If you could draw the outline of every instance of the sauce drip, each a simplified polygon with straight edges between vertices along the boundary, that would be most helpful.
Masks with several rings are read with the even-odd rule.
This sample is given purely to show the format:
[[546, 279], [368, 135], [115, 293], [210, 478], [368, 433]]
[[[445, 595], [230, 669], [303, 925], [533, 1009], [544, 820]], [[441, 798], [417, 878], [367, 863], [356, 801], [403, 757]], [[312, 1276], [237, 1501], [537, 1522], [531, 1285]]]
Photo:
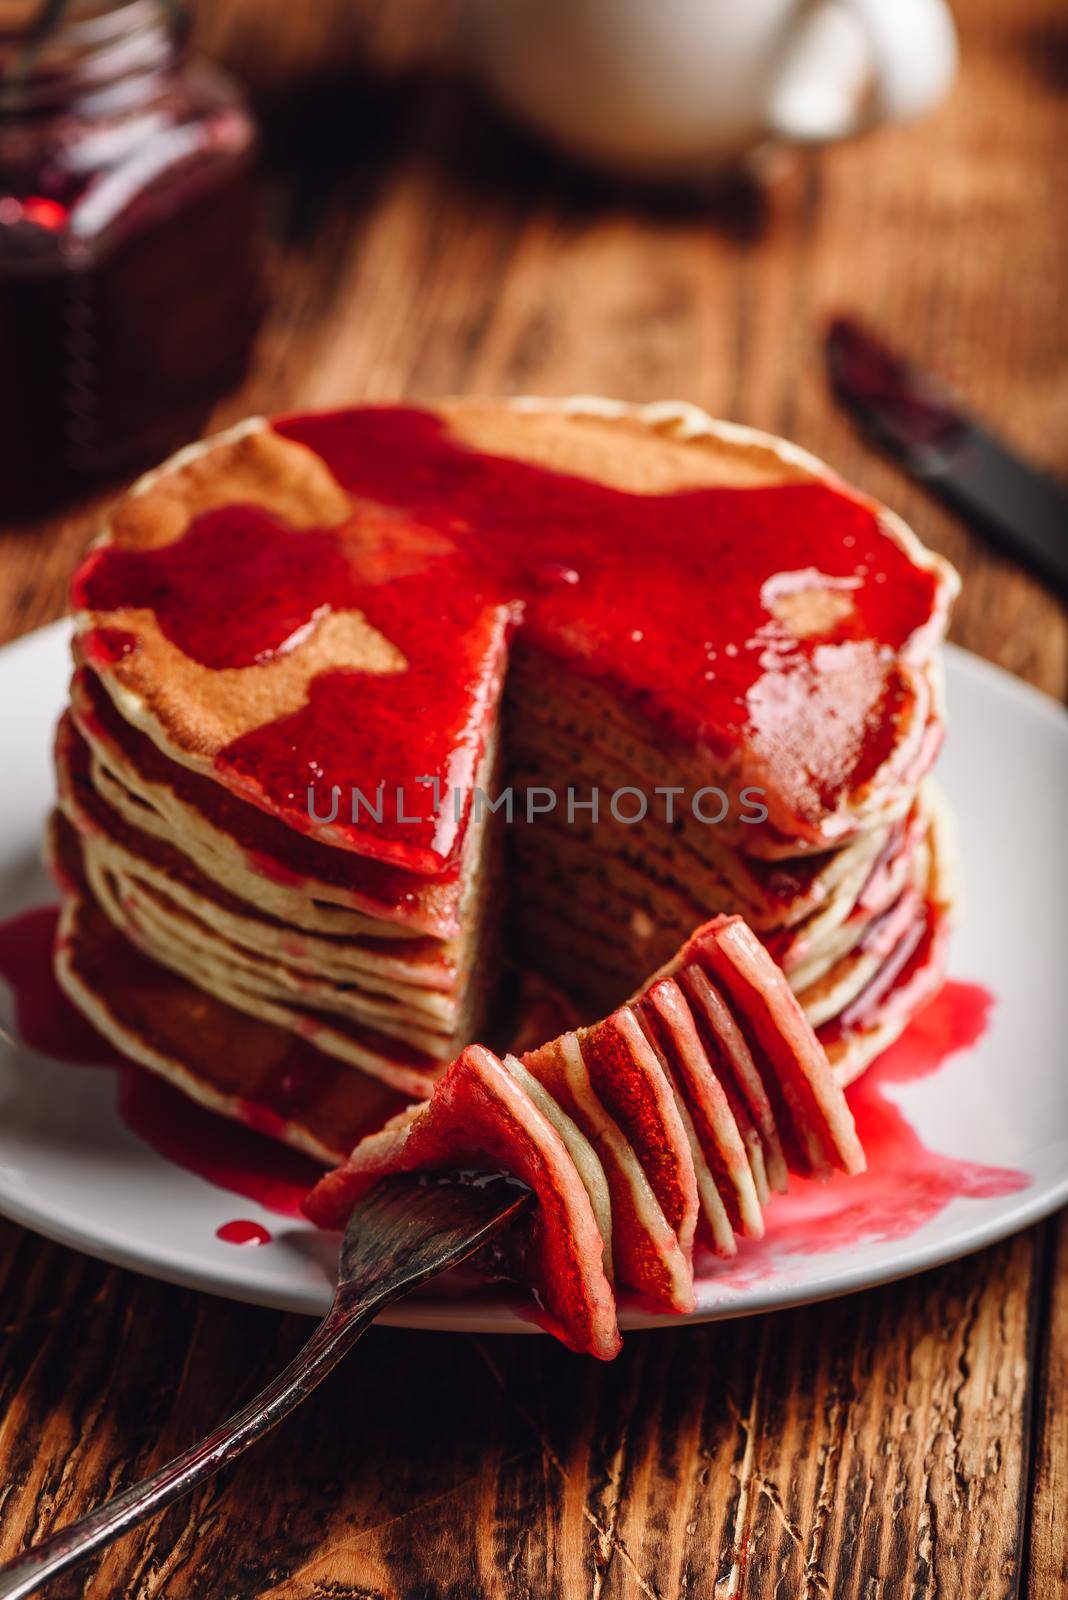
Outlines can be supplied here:
[[71, 1004], [55, 979], [52, 961], [59, 911], [54, 905], [31, 909], [0, 923], [0, 975], [9, 985], [14, 998], [16, 1027], [21, 1038], [32, 1048], [49, 1057], [72, 1064], [114, 1065], [117, 1059], [113, 1049]]
[[[239, 736], [216, 758], [222, 781], [307, 832], [306, 792], [404, 790], [405, 823], [391, 805], [374, 827], [340, 824], [354, 848], [426, 873], [440, 870], [460, 836], [477, 756], [499, 691], [502, 632], [520, 621], [526, 642], [605, 684], [645, 715], [665, 743], [700, 744], [722, 759], [743, 745], [755, 749], [799, 814], [817, 820], [888, 757], [905, 692], [893, 655], [930, 616], [938, 582], [883, 533], [872, 506], [817, 481], [643, 495], [464, 447], [432, 413], [397, 406], [281, 419], [275, 431], [314, 450], [354, 499], [352, 516], [341, 526], [294, 532], [260, 507], [237, 504], [203, 513], [174, 543], [148, 551], [110, 547], [91, 553], [72, 586], [74, 607], [105, 612], [150, 607], [166, 637], [191, 659], [214, 669], [251, 667], [299, 645], [304, 631], [328, 612], [358, 611], [403, 654], [407, 669], [380, 674], [336, 669], [315, 677], [299, 711]], [[830, 591], [837, 602], [822, 631], [798, 635], [788, 609], [806, 588]], [[425, 776], [461, 801], [439, 807]]]
[[224, 1242], [240, 1246], [255, 1247], [272, 1243], [272, 1237], [269, 1231], [258, 1223], [243, 1219], [235, 1219], [220, 1226], [216, 1231], [216, 1237]]

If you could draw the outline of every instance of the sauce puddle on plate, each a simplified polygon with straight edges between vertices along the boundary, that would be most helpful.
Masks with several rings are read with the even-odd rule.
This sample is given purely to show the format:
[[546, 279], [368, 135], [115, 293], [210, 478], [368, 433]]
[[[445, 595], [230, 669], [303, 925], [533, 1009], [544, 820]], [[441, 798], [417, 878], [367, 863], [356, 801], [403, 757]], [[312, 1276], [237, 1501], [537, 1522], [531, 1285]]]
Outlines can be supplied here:
[[[978, 985], [950, 980], [905, 1032], [850, 1089], [849, 1098], [868, 1160], [868, 1172], [854, 1179], [838, 1175], [826, 1183], [793, 1179], [789, 1194], [774, 1197], [768, 1211], [768, 1235], [765, 1241], [744, 1243], [735, 1264], [716, 1263], [704, 1279], [731, 1288], [771, 1273], [784, 1254], [830, 1252], [864, 1241], [907, 1238], [957, 1197], [990, 1198], [1018, 1192], [1031, 1181], [1024, 1172], [962, 1160], [930, 1150], [884, 1090], [887, 1085], [917, 1080], [933, 1074], [948, 1057], [973, 1047], [985, 1033], [994, 997]], [[17, 1028], [28, 1047], [67, 1063], [111, 1067], [118, 1073], [118, 1108], [125, 1125], [161, 1156], [217, 1186], [291, 1217], [321, 1170], [312, 1160], [195, 1104], [164, 1081], [121, 1058], [76, 1011], [56, 984], [50, 961], [58, 908], [45, 906], [0, 924], [0, 973], [14, 990]], [[225, 1231], [259, 1226], [236, 1221]], [[251, 1243], [220, 1230], [230, 1242]]]
[[113, 1068], [117, 1075], [117, 1109], [126, 1126], [161, 1156], [222, 1189], [255, 1201], [279, 1215], [298, 1216], [302, 1200], [323, 1170], [309, 1158], [198, 1105], [162, 1079], [122, 1057], [71, 1004], [55, 979], [51, 959], [59, 908], [50, 906], [28, 911], [0, 925], [0, 977], [6, 979], [14, 994], [16, 1027], [22, 1040], [36, 1052], [73, 1066]]
[[1020, 1192], [1031, 1183], [1028, 1173], [964, 1160], [929, 1149], [885, 1090], [887, 1085], [915, 1081], [933, 1075], [949, 1057], [972, 1048], [986, 1032], [995, 997], [979, 985], [950, 979], [903, 1033], [846, 1092], [869, 1165], [865, 1172], [852, 1178], [838, 1173], [825, 1182], [792, 1178], [788, 1194], [774, 1196], [767, 1210], [767, 1234], [764, 1240], [742, 1242], [737, 1259], [729, 1263], [710, 1262], [699, 1276], [706, 1285], [733, 1289], [746, 1287], [783, 1269], [783, 1257], [836, 1252], [861, 1243], [905, 1239], [935, 1217], [955, 1198], [992, 1198]]
[[23, 1041], [40, 1054], [75, 1065], [118, 1065], [115, 1050], [68, 1001], [53, 975], [52, 958], [59, 908], [51, 905], [32, 909], [0, 923], [0, 975], [12, 989], [16, 1030]]

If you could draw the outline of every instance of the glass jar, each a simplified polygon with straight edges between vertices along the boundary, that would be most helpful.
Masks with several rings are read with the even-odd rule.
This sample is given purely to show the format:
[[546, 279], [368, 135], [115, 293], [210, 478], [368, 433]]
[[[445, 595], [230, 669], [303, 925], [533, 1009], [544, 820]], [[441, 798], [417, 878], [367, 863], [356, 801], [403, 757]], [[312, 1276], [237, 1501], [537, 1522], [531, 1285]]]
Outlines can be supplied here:
[[261, 226], [254, 122], [238, 90], [215, 70], [186, 55], [187, 11], [172, 0], [68, 0], [58, 24], [37, 40], [32, 27], [12, 25], [9, 1], [0, 4], [0, 518], [43, 509], [91, 481], [151, 460], [196, 433], [213, 401], [242, 375], [260, 313]]

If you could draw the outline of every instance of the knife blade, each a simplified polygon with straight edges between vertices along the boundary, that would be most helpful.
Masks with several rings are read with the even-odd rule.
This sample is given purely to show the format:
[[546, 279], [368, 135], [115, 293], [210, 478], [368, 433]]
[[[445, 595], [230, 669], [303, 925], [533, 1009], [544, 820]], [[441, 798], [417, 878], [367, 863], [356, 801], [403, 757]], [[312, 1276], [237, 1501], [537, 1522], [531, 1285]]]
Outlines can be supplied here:
[[968, 414], [950, 389], [895, 354], [855, 320], [839, 316], [830, 323], [826, 339], [826, 354], [832, 391], [853, 417], [865, 437], [898, 462], [920, 483], [1009, 551], [1021, 557], [1062, 590], [1068, 592], [1068, 490], [1054, 478], [1025, 462], [1006, 444]]

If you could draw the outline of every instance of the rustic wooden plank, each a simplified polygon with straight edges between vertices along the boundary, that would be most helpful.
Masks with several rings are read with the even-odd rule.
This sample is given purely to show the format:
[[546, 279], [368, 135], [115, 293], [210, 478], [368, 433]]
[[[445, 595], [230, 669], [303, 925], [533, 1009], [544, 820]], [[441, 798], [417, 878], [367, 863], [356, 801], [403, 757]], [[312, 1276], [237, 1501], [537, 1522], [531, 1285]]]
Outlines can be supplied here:
[[[611, 1367], [580, 1361], [545, 1341], [432, 1337], [380, 1330], [296, 1419], [222, 1480], [103, 1558], [86, 1594], [261, 1595], [300, 1600], [326, 1593], [646, 1596], [933, 1594], [959, 1573], [966, 1595], [1012, 1594], [1025, 1428], [1026, 1342], [1033, 1234], [954, 1268], [830, 1306], [716, 1327], [634, 1336]], [[11, 1253], [0, 1289], [6, 1498], [2, 1520], [5, 1553], [32, 1530], [39, 1535], [167, 1456], [284, 1361], [303, 1332], [298, 1322], [139, 1281], [49, 1247], [24, 1247], [40, 1264], [27, 1275]]]
[[[218, 408], [219, 425], [252, 409], [389, 394], [595, 390], [639, 399], [681, 394], [716, 412], [792, 434], [898, 508], [966, 573], [955, 636], [1060, 696], [1068, 683], [1064, 607], [865, 449], [829, 403], [817, 353], [821, 318], [847, 305], [962, 384], [987, 416], [1037, 458], [1063, 468], [1068, 416], [1068, 335], [1061, 312], [1068, 273], [1068, 203], [1059, 176], [1066, 122], [1058, 0], [961, 5], [967, 68], [949, 106], [921, 127], [796, 163], [766, 195], [740, 192], [709, 205], [655, 202], [574, 172], [431, 77], [441, 50], [438, 7], [383, 4], [283, 7], [222, 0], [201, 14], [207, 40], [254, 78], [266, 106], [276, 235], [270, 313], [247, 385]], [[57, 1595], [172, 1597], [571, 1596], [997, 1596], [1015, 1592], [1024, 1524], [1030, 1595], [1044, 1599], [1066, 1586], [1064, 1430], [1068, 1225], [1061, 1221], [1049, 1257], [1034, 1233], [941, 1272], [826, 1307], [723, 1326], [629, 1337], [622, 1358], [605, 1370], [539, 1340], [470, 1339], [378, 1332], [294, 1422], [224, 1479], [103, 1558], [86, 1585], [72, 1579]], [[0, 1553], [61, 1523], [163, 1459], [249, 1392], [306, 1332], [299, 1321], [199, 1297], [108, 1269], [0, 1226]], [[98, 516], [98, 505], [0, 536], [0, 632], [10, 637], [60, 612], [66, 577]]]
[[[957, 383], [974, 407], [1028, 455], [1061, 472], [1068, 470], [1068, 368], [1063, 308], [1068, 272], [1068, 207], [1057, 175], [1065, 105], [1028, 43], [1048, 29], [1051, 38], [1061, 11], [1054, 0], [1006, 9], [992, 0], [974, 0], [962, 14], [966, 69], [946, 107], [920, 127], [883, 135], [877, 160], [860, 145], [838, 151], [820, 167], [821, 194], [809, 270], [813, 308], [820, 312], [845, 304], [870, 318], [902, 347]], [[846, 422], [828, 406], [813, 361], [806, 361], [798, 373], [795, 434], [894, 506], [962, 569], [965, 584], [952, 635], [1062, 698], [1068, 690], [1068, 640], [1063, 603], [1005, 559], [854, 440]]]
[[1068, 1380], [1068, 1213], [1063, 1213], [1048, 1225], [1048, 1256], [1046, 1277], [1036, 1285], [1034, 1311], [1035, 1333], [1038, 1346], [1035, 1388], [1036, 1396], [1032, 1458], [1032, 1496], [1028, 1520], [1026, 1591], [1031, 1600], [1068, 1593]]

